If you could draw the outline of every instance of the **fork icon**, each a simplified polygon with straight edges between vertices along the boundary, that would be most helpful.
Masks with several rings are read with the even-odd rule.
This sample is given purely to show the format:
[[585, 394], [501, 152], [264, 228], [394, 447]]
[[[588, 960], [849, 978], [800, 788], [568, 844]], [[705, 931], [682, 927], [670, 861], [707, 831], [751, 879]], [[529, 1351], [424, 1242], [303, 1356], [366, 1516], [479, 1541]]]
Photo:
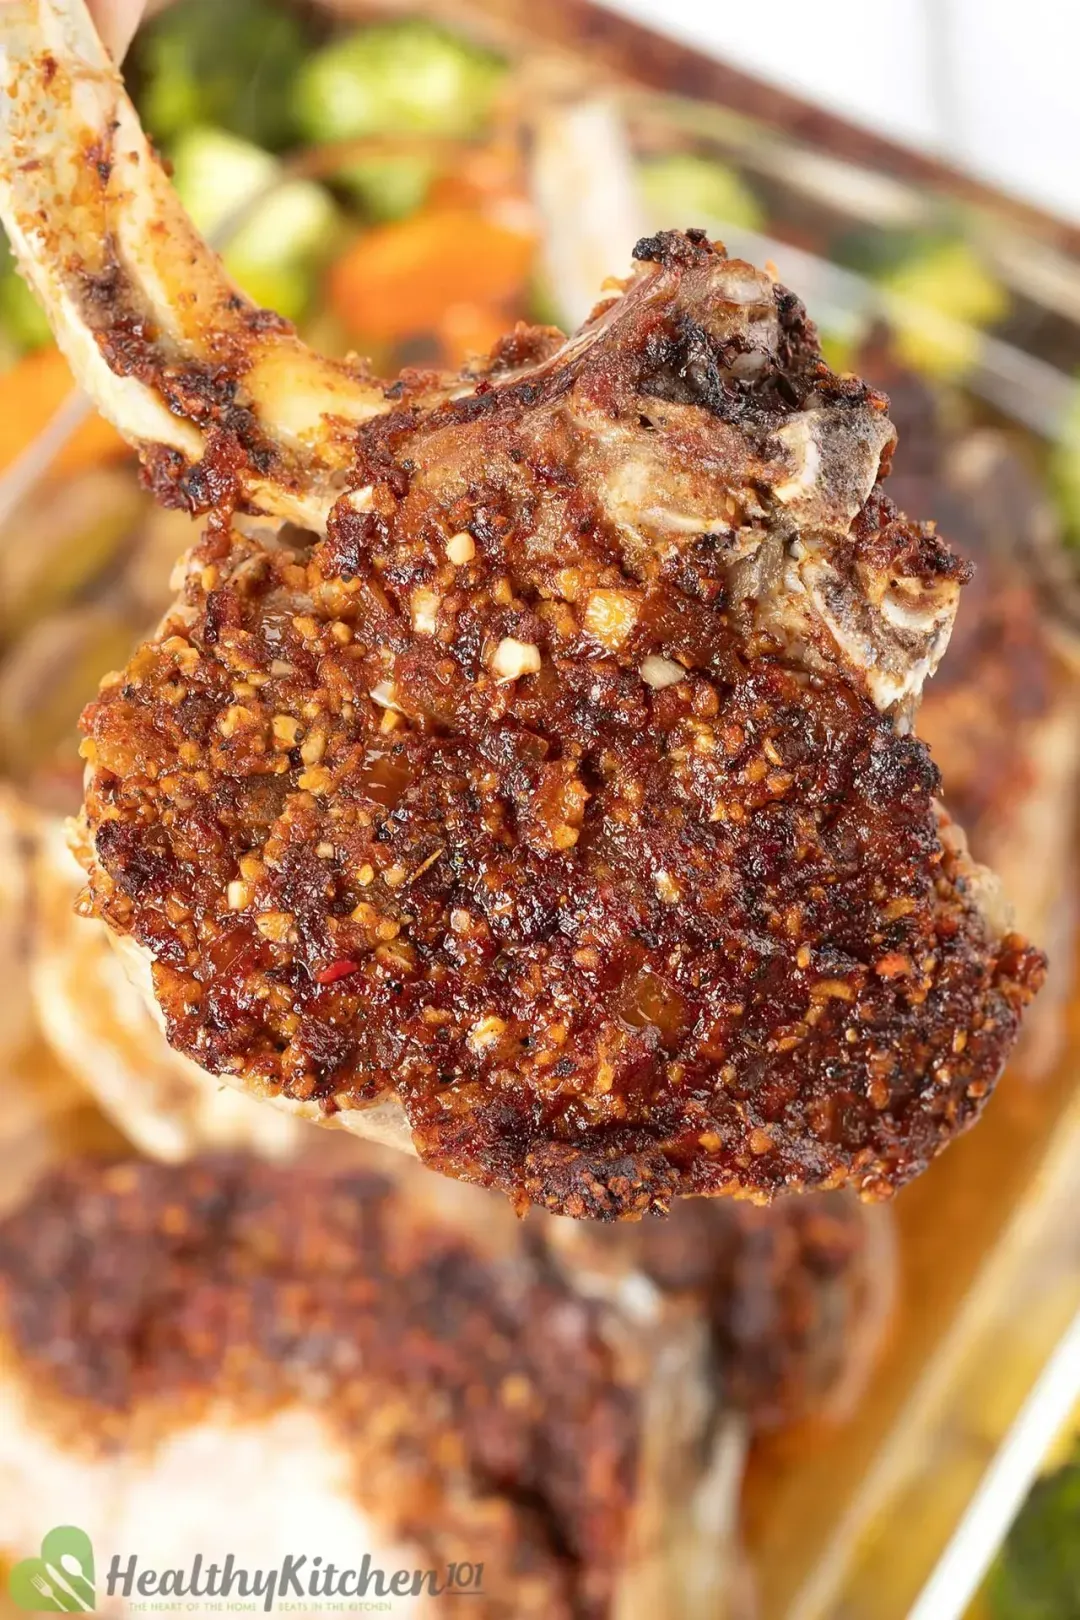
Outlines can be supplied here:
[[48, 1609], [68, 1613], [89, 1612], [89, 1607], [66, 1583], [62, 1583], [64, 1589], [63, 1593], [55, 1591], [50, 1582], [40, 1575], [35, 1574], [32, 1578], [33, 1587], [43, 1598]]

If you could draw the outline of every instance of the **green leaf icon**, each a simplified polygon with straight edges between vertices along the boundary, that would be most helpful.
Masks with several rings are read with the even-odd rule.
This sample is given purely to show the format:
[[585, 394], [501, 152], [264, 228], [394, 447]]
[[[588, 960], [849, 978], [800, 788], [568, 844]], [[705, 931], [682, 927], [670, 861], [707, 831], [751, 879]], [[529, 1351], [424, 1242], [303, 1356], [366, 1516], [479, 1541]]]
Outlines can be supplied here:
[[9, 1579], [9, 1590], [13, 1601], [20, 1609], [42, 1613], [91, 1613], [95, 1610], [94, 1563], [92, 1544], [85, 1532], [75, 1526], [60, 1526], [51, 1530], [43, 1540], [39, 1557], [25, 1559], [13, 1567]]

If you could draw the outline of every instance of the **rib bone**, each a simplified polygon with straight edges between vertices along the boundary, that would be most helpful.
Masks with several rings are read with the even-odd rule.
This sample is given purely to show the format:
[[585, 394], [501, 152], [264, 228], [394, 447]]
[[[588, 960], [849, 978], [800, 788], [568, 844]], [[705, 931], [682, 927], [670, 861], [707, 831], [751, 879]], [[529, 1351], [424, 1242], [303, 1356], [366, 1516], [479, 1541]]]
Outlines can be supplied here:
[[209, 434], [224, 425], [239, 432], [253, 454], [243, 493], [254, 510], [319, 528], [350, 461], [354, 425], [388, 408], [382, 391], [357, 369], [319, 358], [300, 342], [287, 324], [258, 311], [233, 287], [222, 266], [192, 226], [149, 143], [82, 0], [15, 0], [0, 11], [0, 57], [7, 90], [0, 102], [3, 154], [0, 164], [0, 212], [23, 269], [43, 303], [75, 375], [108, 418], [143, 454], [169, 449], [194, 465], [205, 453]]

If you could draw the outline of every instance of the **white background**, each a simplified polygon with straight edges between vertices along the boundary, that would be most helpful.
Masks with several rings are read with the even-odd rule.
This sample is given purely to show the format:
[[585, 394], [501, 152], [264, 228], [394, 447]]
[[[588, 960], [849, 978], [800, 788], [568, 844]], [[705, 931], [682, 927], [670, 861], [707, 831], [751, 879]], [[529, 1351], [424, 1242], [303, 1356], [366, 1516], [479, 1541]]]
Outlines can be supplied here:
[[604, 0], [609, 7], [686, 40], [892, 136], [940, 154], [1002, 186], [1080, 221], [1080, 0]]

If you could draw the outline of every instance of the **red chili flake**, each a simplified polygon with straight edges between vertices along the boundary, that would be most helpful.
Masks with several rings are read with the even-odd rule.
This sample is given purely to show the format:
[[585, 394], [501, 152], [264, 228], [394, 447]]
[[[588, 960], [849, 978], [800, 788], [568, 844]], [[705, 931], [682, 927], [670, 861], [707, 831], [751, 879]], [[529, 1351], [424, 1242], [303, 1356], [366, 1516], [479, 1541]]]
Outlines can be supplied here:
[[319, 985], [330, 985], [359, 971], [360, 963], [350, 959], [339, 959], [317, 972], [316, 980]]

